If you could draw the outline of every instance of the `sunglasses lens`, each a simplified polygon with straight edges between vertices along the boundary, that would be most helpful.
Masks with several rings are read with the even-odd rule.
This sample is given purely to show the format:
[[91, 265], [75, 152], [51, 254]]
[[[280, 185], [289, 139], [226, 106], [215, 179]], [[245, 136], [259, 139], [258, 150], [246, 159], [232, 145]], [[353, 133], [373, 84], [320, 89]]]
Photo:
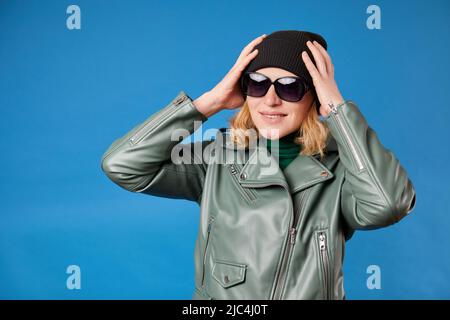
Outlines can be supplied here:
[[270, 79], [260, 74], [254, 73], [246, 73], [243, 79], [243, 89], [244, 93], [250, 96], [255, 97], [261, 97], [265, 95], [269, 88], [271, 84]]
[[[277, 80], [274, 84], [276, 93], [282, 99], [289, 102], [295, 102], [300, 101], [303, 97], [307, 90], [307, 86], [301, 79], [293, 77], [285, 77]], [[246, 73], [243, 78], [242, 88], [244, 93], [249, 96], [256, 97], [263, 97], [267, 92], [272, 83], [270, 79], [262, 74], [256, 73]]]
[[275, 84], [275, 88], [277, 93], [281, 99], [291, 102], [295, 102], [301, 100], [304, 95], [306, 91], [306, 87], [303, 81], [299, 79], [295, 78], [291, 78], [287, 77], [288, 78], [283, 78], [278, 80]]

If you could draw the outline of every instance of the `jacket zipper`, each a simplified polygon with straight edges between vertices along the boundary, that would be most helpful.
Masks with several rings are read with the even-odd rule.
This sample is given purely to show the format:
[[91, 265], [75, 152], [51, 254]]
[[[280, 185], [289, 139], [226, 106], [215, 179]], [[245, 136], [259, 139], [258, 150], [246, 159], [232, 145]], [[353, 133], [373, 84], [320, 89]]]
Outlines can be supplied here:
[[[286, 240], [286, 245], [285, 243], [283, 255], [282, 262], [279, 267], [279, 271], [275, 281], [273, 293], [271, 300], [276, 298], [275, 294], [278, 289], [280, 279], [283, 279], [279, 276], [281, 275], [281, 270], [285, 269], [285, 264], [287, 264], [288, 259], [284, 258], [288, 255], [285, 254], [287, 250], [289, 256], [295, 241], [297, 231], [296, 226], [297, 223], [296, 218], [300, 215], [295, 215], [294, 211], [294, 218], [290, 228], [289, 229], [288, 236]], [[284, 188], [287, 192], [290, 200], [292, 203], [292, 198], [290, 192], [289, 185], [280, 182], [276, 184]], [[254, 184], [254, 186], [261, 187], [265, 187], [274, 184], [272, 183], [260, 183], [258, 184]], [[303, 206], [303, 198], [305, 197], [305, 193], [303, 193], [300, 199], [300, 203], [299, 214]], [[310, 189], [306, 192], [310, 193]]]
[[160, 112], [159, 114], [155, 115], [153, 119], [151, 120], [140, 129], [129, 139], [130, 143], [135, 144], [139, 143], [146, 136], [151, 132], [150, 128], [157, 122], [164, 120], [176, 111], [178, 106], [187, 99], [187, 96], [182, 96], [176, 100], [168, 107]]
[[237, 186], [242, 192], [240, 193], [250, 202], [256, 200], [257, 196], [249, 189], [242, 186], [241, 185], [237, 176], [239, 172], [237, 169], [235, 164], [231, 164], [229, 167], [230, 171]]
[[329, 287], [331, 282], [330, 283], [329, 264], [329, 259], [327, 247], [327, 241], [326, 232], [322, 231], [318, 233], [319, 250], [321, 265], [323, 277], [324, 285], [324, 291], [326, 299], [331, 300], [330, 293], [331, 291]]
[[309, 190], [301, 194], [299, 202], [300, 203], [299, 208], [294, 214], [294, 218], [292, 224], [289, 229], [289, 234], [286, 243], [283, 255], [282, 260], [277, 277], [275, 283], [275, 287], [272, 299], [277, 300], [281, 299], [287, 275], [288, 263], [294, 247], [296, 238], [297, 231], [297, 227], [298, 219], [303, 208], [304, 199], [306, 194], [310, 192], [310, 188]]
[[348, 143], [353, 156], [357, 163], [358, 168], [360, 171], [364, 169], [364, 165], [361, 158], [358, 153], [357, 150], [355, 143], [352, 140], [349, 133], [340, 116], [338, 112], [338, 110], [337, 105], [334, 105], [331, 109], [331, 110], [335, 117], [339, 125], [339, 126], [343, 132]]
[[212, 224], [214, 221], [214, 217], [210, 216], [208, 220], [207, 230], [207, 234], [205, 243], [205, 247], [203, 255], [203, 259], [202, 278], [201, 283], [202, 287], [204, 286], [205, 270], [206, 264], [206, 260], [207, 248], [208, 250], [210, 236]]

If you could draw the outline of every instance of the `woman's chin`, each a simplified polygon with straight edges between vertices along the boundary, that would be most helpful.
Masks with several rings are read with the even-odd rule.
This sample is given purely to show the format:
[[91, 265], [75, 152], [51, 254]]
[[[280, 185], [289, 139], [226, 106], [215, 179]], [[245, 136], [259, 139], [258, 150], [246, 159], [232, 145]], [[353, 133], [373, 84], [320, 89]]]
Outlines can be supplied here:
[[273, 140], [278, 139], [283, 135], [284, 130], [277, 126], [270, 126], [268, 127], [266, 126], [262, 128], [258, 128], [260, 135], [267, 139]]

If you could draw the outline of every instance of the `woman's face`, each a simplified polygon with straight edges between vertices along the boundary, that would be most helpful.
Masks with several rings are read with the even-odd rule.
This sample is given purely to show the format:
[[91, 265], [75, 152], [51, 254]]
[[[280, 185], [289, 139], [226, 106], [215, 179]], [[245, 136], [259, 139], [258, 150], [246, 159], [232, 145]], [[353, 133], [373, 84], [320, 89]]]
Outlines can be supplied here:
[[[261, 135], [268, 139], [278, 139], [300, 129], [301, 122], [306, 118], [314, 98], [309, 90], [299, 102], [290, 102], [280, 99], [276, 93], [273, 84], [267, 92], [265, 96], [261, 97], [255, 97], [247, 96], [247, 102], [252, 120]], [[278, 78], [288, 76], [295, 76], [295, 74], [281, 68], [267, 67], [256, 71], [268, 77], [273, 81]]]

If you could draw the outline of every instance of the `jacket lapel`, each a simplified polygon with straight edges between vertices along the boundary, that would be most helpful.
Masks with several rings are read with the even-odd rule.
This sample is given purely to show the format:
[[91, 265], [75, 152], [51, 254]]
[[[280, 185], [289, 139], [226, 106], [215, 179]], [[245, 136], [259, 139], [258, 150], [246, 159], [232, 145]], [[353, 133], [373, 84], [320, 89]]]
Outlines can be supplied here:
[[[334, 177], [334, 175], [327, 166], [326, 166], [313, 156], [309, 156], [299, 155], [285, 168], [284, 173], [287, 182], [290, 187], [291, 193], [299, 192], [318, 183], [320, 183], [330, 179]], [[327, 155], [337, 160], [337, 154]]]
[[293, 193], [301, 191], [318, 183], [326, 181], [334, 177], [334, 174], [330, 170], [339, 158], [335, 141], [330, 134], [327, 144], [326, 154], [322, 163], [313, 156], [298, 155], [283, 171], [279, 166], [277, 159], [267, 149], [265, 143], [259, 143], [256, 147], [249, 151], [249, 156], [242, 169], [239, 176], [239, 182], [242, 186], [255, 188], [264, 187], [271, 185], [281, 185]]

